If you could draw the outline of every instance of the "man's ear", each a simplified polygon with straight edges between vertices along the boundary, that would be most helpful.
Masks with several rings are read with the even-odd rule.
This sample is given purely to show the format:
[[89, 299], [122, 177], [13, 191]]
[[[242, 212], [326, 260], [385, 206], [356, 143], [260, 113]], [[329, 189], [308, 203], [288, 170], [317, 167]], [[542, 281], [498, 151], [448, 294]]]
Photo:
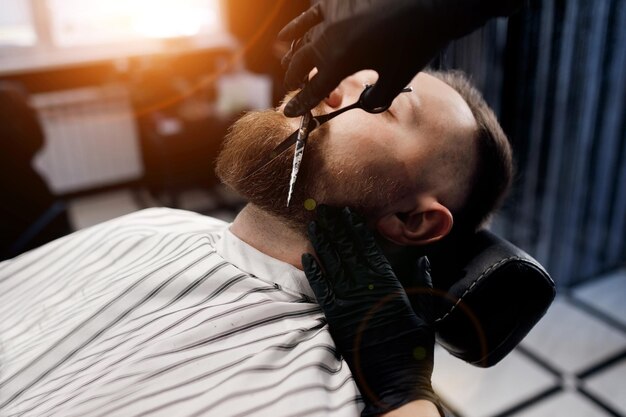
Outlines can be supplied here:
[[386, 238], [394, 243], [404, 246], [413, 246], [426, 245], [441, 239], [449, 233], [453, 224], [453, 217], [449, 209], [433, 198], [430, 198], [419, 201], [414, 208], [407, 212], [400, 212], [387, 214], [380, 218], [376, 222], [376, 227], [379, 233]]

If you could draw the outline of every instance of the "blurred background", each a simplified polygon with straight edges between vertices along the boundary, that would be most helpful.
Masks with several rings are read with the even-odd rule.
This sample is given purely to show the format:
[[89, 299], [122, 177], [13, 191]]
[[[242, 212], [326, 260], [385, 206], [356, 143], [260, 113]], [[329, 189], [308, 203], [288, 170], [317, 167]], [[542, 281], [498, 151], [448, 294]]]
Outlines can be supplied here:
[[[10, 258], [70, 232], [146, 207], [165, 206], [186, 209], [229, 220], [245, 203], [218, 183], [212, 166], [228, 126], [245, 110], [275, 106], [283, 96], [281, 58], [287, 47], [274, 41], [279, 28], [310, 5], [310, 0], [0, 0], [0, 260]], [[438, 350], [434, 386], [458, 416], [626, 416], [626, 118], [626, 0], [532, 0], [524, 10], [509, 19], [496, 19], [479, 31], [448, 46], [433, 62], [433, 67], [462, 69], [470, 74], [500, 118], [514, 146], [517, 168], [513, 192], [491, 228], [537, 258], [555, 279], [561, 296], [523, 344], [499, 365], [489, 370], [474, 369]]]

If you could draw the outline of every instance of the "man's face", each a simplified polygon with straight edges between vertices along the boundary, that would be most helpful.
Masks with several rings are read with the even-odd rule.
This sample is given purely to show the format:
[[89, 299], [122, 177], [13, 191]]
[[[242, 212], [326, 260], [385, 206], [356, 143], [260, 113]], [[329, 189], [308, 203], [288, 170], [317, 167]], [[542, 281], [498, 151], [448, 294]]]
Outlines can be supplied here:
[[[249, 175], [260, 163], [268, 160], [271, 150], [298, 127], [300, 119], [285, 118], [281, 111], [254, 112], [241, 119], [233, 126], [218, 160], [217, 171], [222, 180], [258, 206], [293, 222], [296, 226], [311, 217], [305, 206], [305, 201], [341, 206], [350, 206], [373, 218], [397, 207], [405, 199], [410, 199], [413, 194], [430, 190], [443, 193], [459, 187], [445, 175], [443, 168], [451, 163], [462, 163], [461, 157], [472, 153], [472, 138], [476, 129], [476, 123], [468, 106], [456, 91], [443, 82], [429, 75], [420, 73], [412, 81], [413, 92], [400, 94], [386, 113], [370, 114], [361, 110], [351, 110], [335, 118], [312, 133], [307, 144], [291, 207], [285, 207], [294, 148], [289, 149], [255, 175]], [[356, 102], [366, 84], [373, 84], [378, 76], [372, 71], [362, 71], [343, 81], [333, 93], [314, 109], [313, 114], [325, 114]]]

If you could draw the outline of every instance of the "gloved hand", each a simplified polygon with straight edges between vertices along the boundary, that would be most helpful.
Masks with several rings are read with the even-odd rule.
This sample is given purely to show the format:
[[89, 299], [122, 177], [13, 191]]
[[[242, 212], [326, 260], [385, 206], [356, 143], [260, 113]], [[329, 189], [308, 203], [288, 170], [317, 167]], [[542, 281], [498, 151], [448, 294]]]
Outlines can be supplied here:
[[320, 263], [310, 254], [303, 254], [302, 261], [305, 273], [328, 322], [330, 331], [338, 349], [348, 363], [364, 398], [366, 405], [362, 415], [367, 416], [378, 415], [392, 410], [414, 400], [423, 399], [433, 402], [444, 415], [439, 402], [431, 387], [431, 376], [433, 367], [434, 333], [431, 317], [432, 310], [428, 264], [426, 258], [420, 258], [420, 272], [415, 278], [416, 288], [411, 290], [419, 294], [415, 298], [420, 300], [414, 311], [402, 286], [362, 220], [347, 209], [341, 210], [320, 206], [318, 210], [318, 220], [309, 224], [309, 236]]
[[316, 105], [336, 88], [344, 78], [362, 69], [372, 69], [378, 72], [379, 80], [366, 97], [365, 106], [369, 109], [390, 105], [393, 100], [418, 72], [423, 69], [436, 54], [448, 41], [460, 37], [481, 26], [491, 17], [510, 14], [524, 0], [321, 0], [282, 29], [277, 38], [286, 41], [303, 40], [296, 51], [292, 51], [283, 58], [283, 65], [288, 67], [285, 78], [285, 86], [290, 89], [298, 88], [309, 72], [317, 66], [318, 72], [296, 97], [288, 103], [284, 112], [289, 117], [301, 115]]

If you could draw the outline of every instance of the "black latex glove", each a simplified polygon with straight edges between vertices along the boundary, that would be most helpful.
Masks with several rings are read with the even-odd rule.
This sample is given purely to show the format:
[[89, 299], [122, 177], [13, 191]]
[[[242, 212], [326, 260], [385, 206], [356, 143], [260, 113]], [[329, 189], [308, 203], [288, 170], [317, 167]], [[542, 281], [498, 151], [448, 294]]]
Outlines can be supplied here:
[[303, 254], [302, 262], [305, 273], [328, 322], [330, 331], [338, 349], [348, 364], [360, 389], [366, 404], [362, 416], [372, 416], [388, 412], [414, 400], [425, 399], [435, 403], [443, 415], [438, 399], [431, 388], [431, 378], [433, 366], [434, 330], [431, 320], [432, 307], [429, 289], [431, 285], [427, 258], [421, 258], [419, 272], [415, 277], [415, 288], [407, 291], [417, 292], [418, 308], [414, 311], [402, 286], [362, 220], [347, 209], [341, 210], [320, 206], [318, 210], [318, 219], [309, 225], [309, 236], [319, 259], [320, 265], [311, 254]]
[[284, 112], [289, 117], [301, 115], [316, 105], [333, 91], [344, 78], [362, 69], [372, 69], [378, 72], [379, 80], [367, 96], [364, 104], [369, 109], [390, 105], [393, 100], [418, 72], [423, 69], [447, 42], [462, 36], [483, 25], [489, 18], [509, 14], [525, 0], [321, 0], [282, 29], [278, 36], [280, 40], [291, 41], [302, 38], [298, 49], [287, 54], [283, 59], [283, 65], [287, 67], [285, 86], [289, 89], [296, 89], [315, 66], [319, 71], [296, 97], [288, 103]]

